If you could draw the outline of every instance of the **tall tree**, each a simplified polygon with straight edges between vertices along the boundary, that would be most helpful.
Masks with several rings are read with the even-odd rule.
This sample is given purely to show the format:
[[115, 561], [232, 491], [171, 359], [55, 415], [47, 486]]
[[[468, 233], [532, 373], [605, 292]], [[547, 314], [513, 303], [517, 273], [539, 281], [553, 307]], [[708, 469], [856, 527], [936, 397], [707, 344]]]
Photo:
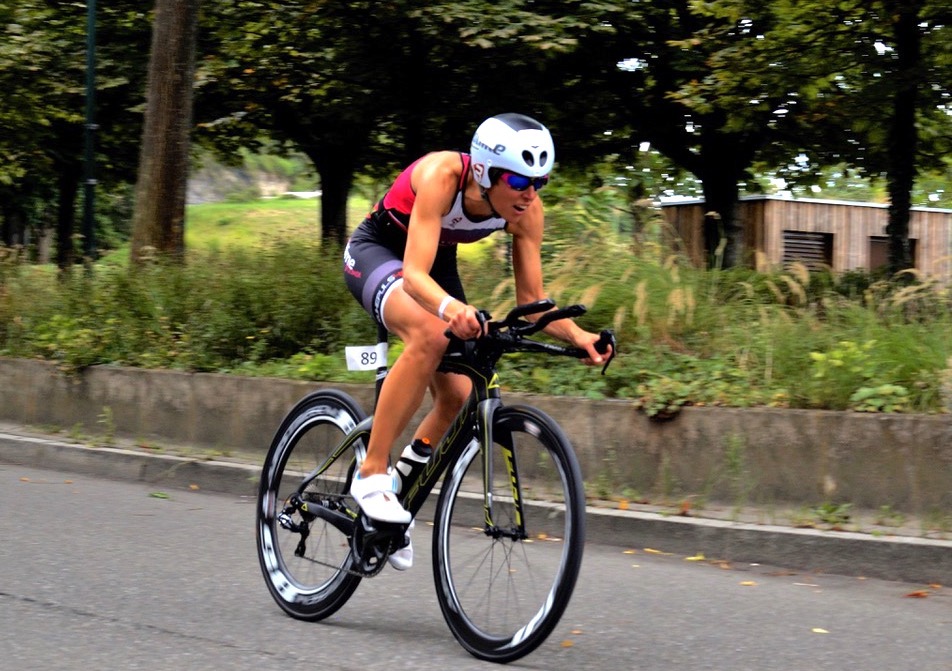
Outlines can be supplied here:
[[154, 252], [164, 255], [181, 256], [184, 252], [184, 225], [189, 153], [189, 138], [192, 126], [192, 99], [194, 83], [195, 59], [200, 0], [156, 0], [142, 146], [136, 188], [131, 257], [135, 263]]
[[[47, 219], [55, 222], [58, 264], [65, 269], [75, 260], [74, 239], [76, 201], [81, 176], [86, 38], [86, 7], [80, 3], [56, 1], [14, 0], [0, 10], [0, 87], [5, 92], [0, 98], [0, 209], [3, 217], [3, 242], [24, 242], [32, 228], [32, 240], [43, 237]], [[135, 165], [131, 148], [138, 145], [142, 114], [134, 110], [141, 98], [140, 83], [145, 64], [143, 40], [147, 40], [148, 23], [135, 0], [114, 0], [98, 10], [97, 20], [102, 41], [98, 49], [97, 118], [100, 128], [98, 142], [101, 181], [107, 184], [129, 179]]]
[[[910, 211], [914, 184], [921, 171], [939, 165], [938, 160], [952, 148], [952, 122], [948, 109], [942, 112], [940, 105], [948, 102], [952, 92], [952, 69], [948, 66], [952, 57], [952, 9], [947, 3], [928, 0], [881, 0], [881, 2], [861, 3], [855, 9], [854, 25], [861, 25], [866, 42], [875, 39], [872, 47], [878, 59], [874, 66], [852, 78], [857, 89], [872, 88], [880, 95], [881, 103], [871, 109], [881, 111], [871, 122], [885, 127], [885, 137], [873, 145], [868, 134], [864, 143], [878, 159], [877, 164], [885, 170], [889, 205], [887, 232], [889, 239], [889, 267], [893, 273], [913, 266], [909, 236]], [[870, 86], [867, 77], [872, 80], [882, 80], [886, 86]], [[930, 137], [932, 131], [942, 128], [946, 129]], [[870, 112], [864, 103], [863, 111], [867, 116]]]
[[896, 54], [895, 80], [894, 89], [888, 104], [891, 109], [887, 135], [888, 159], [887, 177], [889, 197], [889, 222], [886, 229], [889, 239], [889, 266], [893, 272], [912, 267], [913, 263], [909, 240], [909, 225], [912, 190], [916, 175], [916, 157], [919, 139], [916, 118], [919, 101], [919, 90], [924, 82], [920, 72], [923, 63], [921, 23], [924, 0], [904, 0], [900, 2], [886, 0], [884, 9], [889, 13], [892, 25], [891, 36]]
[[267, 135], [302, 152], [312, 161], [320, 178], [321, 238], [343, 244], [346, 237], [346, 205], [356, 172], [364, 165], [367, 150], [389, 117], [388, 98], [382, 91], [392, 70], [394, 42], [392, 30], [405, 18], [397, 3], [345, 2], [339, 0], [321, 3], [292, 1], [277, 5], [265, 2], [225, 3], [209, 6], [209, 32], [204, 39], [198, 103], [199, 122], [204, 132], [220, 141], [238, 137], [250, 144]]
[[[789, 121], [777, 143], [764, 148], [760, 157], [776, 163], [800, 151], [812, 158], [812, 167], [846, 162], [872, 177], [885, 176], [890, 205], [887, 231], [890, 241], [889, 266], [895, 271], [910, 267], [909, 216], [913, 186], [920, 171], [940, 166], [950, 148], [950, 114], [952, 43], [948, 36], [952, 9], [941, 0], [842, 0], [832, 4], [818, 0], [775, 0], [766, 4], [743, 0], [724, 0], [703, 7], [736, 24], [749, 26], [760, 38], [745, 51], [721, 49], [714, 56], [720, 75], [696, 84], [693, 93], [700, 99], [720, 98], [740, 102], [769, 100], [769, 91], [781, 92], [788, 99], [775, 109]], [[753, 105], [738, 105], [735, 118], [745, 124]]]
[[[213, 9], [200, 72], [199, 115], [203, 131], [248, 138], [263, 132], [309, 155], [321, 179], [321, 237], [342, 243], [346, 238], [346, 199], [358, 170], [383, 176], [428, 150], [457, 147], [466, 150], [474, 128], [485, 116], [514, 109], [541, 116], [556, 105], [555, 89], [547, 78], [545, 47], [558, 43], [559, 22], [539, 24], [539, 12], [482, 1], [422, 3], [410, 0], [382, 3], [368, 1], [334, 0], [320, 3], [295, 1], [282, 3], [248, 2], [237, 8], [222, 3]], [[520, 29], [531, 32], [525, 41], [519, 33]]]

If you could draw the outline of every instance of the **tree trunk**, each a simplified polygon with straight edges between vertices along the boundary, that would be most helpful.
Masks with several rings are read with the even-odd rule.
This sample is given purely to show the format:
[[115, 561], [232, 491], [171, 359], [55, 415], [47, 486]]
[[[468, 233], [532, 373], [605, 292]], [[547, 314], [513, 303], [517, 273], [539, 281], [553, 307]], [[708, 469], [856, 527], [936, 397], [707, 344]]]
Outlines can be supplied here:
[[342, 169], [340, 165], [328, 168], [320, 172], [322, 194], [320, 199], [321, 217], [321, 238], [323, 242], [331, 242], [343, 247], [348, 237], [347, 224], [347, 203], [353, 180], [352, 172]]
[[75, 262], [75, 248], [73, 236], [75, 227], [75, 204], [79, 188], [80, 170], [78, 165], [66, 162], [57, 164], [58, 173], [56, 261], [60, 270], [68, 270]]
[[13, 211], [4, 200], [2, 194], [0, 194], [0, 245], [11, 247], [15, 244], [13, 230], [14, 230]]
[[408, 43], [405, 47], [408, 60], [407, 66], [402, 72], [403, 79], [399, 89], [402, 93], [402, 103], [406, 105], [405, 140], [401, 164], [408, 165], [425, 153], [425, 126], [429, 121], [428, 109], [432, 99], [427, 90], [430, 83], [430, 77], [420, 75], [428, 72], [431, 47], [430, 41], [414, 29], [409, 36]]
[[347, 220], [347, 205], [349, 194], [353, 185], [354, 174], [353, 159], [353, 147], [337, 146], [326, 142], [319, 145], [312, 143], [302, 146], [302, 150], [309, 157], [320, 177], [321, 196], [320, 201], [320, 234], [322, 242], [328, 242], [343, 247], [348, 239]]
[[919, 81], [918, 70], [921, 64], [921, 37], [919, 29], [921, 1], [904, 0], [897, 3], [894, 29], [898, 66], [896, 75], [898, 84], [895, 89], [888, 141], [888, 162], [887, 186], [890, 200], [886, 232], [889, 238], [888, 268], [892, 274], [913, 266], [909, 238], [909, 226], [912, 190], [916, 174], [916, 156], [918, 137], [916, 122], [916, 113]]
[[743, 254], [743, 231], [736, 219], [736, 205], [739, 195], [738, 183], [712, 177], [702, 178], [705, 203], [704, 238], [709, 267], [731, 268], [738, 265]]
[[14, 195], [8, 192], [0, 192], [0, 229], [0, 244], [10, 247], [24, 244], [24, 235], [26, 220], [23, 209], [17, 201]]
[[184, 255], [184, 224], [189, 155], [189, 134], [192, 122], [192, 99], [198, 19], [200, 0], [156, 0], [156, 5], [150, 61], [145, 121], [135, 196], [131, 256], [132, 262], [138, 262], [154, 253], [180, 258]]
[[709, 267], [731, 268], [742, 262], [744, 254], [744, 232], [740, 223], [736, 221], [736, 207], [740, 192], [738, 184], [743, 174], [744, 158], [750, 150], [737, 138], [719, 131], [713, 123], [715, 127], [709, 132], [703, 131], [700, 155], [693, 172], [702, 181], [705, 203], [704, 238]]

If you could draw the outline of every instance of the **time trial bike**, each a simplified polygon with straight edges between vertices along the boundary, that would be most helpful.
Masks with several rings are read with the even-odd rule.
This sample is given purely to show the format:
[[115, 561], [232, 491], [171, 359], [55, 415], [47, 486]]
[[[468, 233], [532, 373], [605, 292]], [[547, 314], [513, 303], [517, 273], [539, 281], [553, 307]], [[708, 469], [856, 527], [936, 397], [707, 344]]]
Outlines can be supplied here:
[[[465, 649], [478, 658], [498, 662], [511, 662], [531, 652], [547, 638], [566, 610], [580, 572], [585, 533], [585, 499], [580, 469], [571, 443], [557, 423], [545, 413], [527, 405], [503, 405], [496, 362], [506, 353], [531, 352], [585, 358], [585, 350], [529, 339], [555, 320], [582, 315], [586, 309], [579, 305], [556, 309], [553, 301], [545, 300], [514, 308], [503, 321], [495, 322], [483, 311], [487, 335], [467, 342], [453, 337], [438, 370], [467, 376], [472, 382], [472, 394], [415, 479], [403, 485], [400, 501], [415, 518], [431, 493], [437, 492], [432, 543], [432, 563], [438, 601], [450, 630]], [[373, 421], [353, 398], [340, 390], [324, 389], [308, 394], [289, 412], [276, 433], [264, 463], [257, 502], [257, 552], [266, 583], [274, 599], [289, 616], [304, 620], [322, 620], [342, 607], [363, 579], [381, 572], [390, 553], [405, 545], [407, 525], [382, 523], [366, 517], [348, 493], [357, 463], [364, 458]], [[603, 331], [596, 349], [609, 353], [605, 369], [617, 351], [613, 332]], [[385, 356], [377, 381], [385, 374]]]

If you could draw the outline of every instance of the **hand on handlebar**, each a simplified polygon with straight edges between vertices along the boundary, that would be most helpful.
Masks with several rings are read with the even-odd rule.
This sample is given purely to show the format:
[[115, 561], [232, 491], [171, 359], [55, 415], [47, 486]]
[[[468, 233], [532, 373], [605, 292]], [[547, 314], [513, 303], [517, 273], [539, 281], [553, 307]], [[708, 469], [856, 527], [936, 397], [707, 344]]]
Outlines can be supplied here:
[[[571, 348], [570, 354], [580, 359], [585, 363], [589, 365], [595, 365], [603, 363], [602, 372], [603, 376], [617, 353], [617, 342], [613, 330], [603, 330], [596, 338], [590, 347], [577, 347]], [[600, 360], [592, 357], [591, 348], [593, 348]]]
[[457, 310], [450, 318], [448, 322], [448, 331], [457, 337], [463, 340], [471, 340], [485, 335], [487, 331], [488, 316], [471, 305], [460, 303], [462, 309]]
[[577, 339], [576, 346], [584, 350], [588, 353], [588, 357], [581, 359], [584, 364], [589, 365], [601, 365], [612, 358], [614, 354], [612, 343], [606, 340], [603, 334], [596, 334], [588, 332], [585, 332]]
[[[610, 329], [597, 334], [577, 329], [570, 337], [575, 345], [566, 347], [533, 340], [529, 337], [539, 332], [555, 321], [578, 316], [585, 313], [585, 306], [573, 305], [565, 308], [553, 309], [554, 304], [549, 299], [516, 307], [501, 321], [494, 321], [490, 325], [491, 314], [468, 305], [463, 305], [450, 315], [449, 326], [444, 332], [447, 338], [453, 337], [463, 340], [471, 340], [486, 336], [494, 343], [503, 345], [499, 351], [533, 351], [575, 357], [590, 365], [602, 365], [602, 375], [617, 353], [616, 338]], [[527, 315], [545, 313], [535, 322], [523, 320]]]

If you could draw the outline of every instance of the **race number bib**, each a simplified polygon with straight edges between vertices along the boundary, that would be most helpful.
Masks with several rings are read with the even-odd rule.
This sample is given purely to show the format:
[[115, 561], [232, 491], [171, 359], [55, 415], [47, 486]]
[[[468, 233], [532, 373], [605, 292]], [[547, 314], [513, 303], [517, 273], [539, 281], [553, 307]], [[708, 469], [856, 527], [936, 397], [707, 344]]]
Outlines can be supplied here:
[[346, 346], [345, 353], [348, 370], [355, 371], [364, 371], [377, 370], [378, 368], [387, 364], [388, 346], [384, 341], [373, 346]]

